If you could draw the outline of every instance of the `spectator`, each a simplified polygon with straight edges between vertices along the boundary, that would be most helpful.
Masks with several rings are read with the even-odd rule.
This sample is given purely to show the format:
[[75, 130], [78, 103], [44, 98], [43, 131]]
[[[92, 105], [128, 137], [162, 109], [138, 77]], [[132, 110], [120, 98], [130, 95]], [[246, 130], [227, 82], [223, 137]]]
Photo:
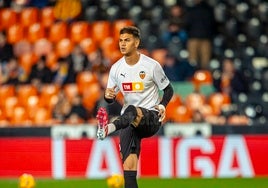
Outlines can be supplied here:
[[3, 84], [12, 84], [16, 85], [24, 83], [27, 81], [27, 75], [23, 69], [18, 63], [18, 62], [17, 58], [13, 57], [11, 59], [10, 58], [6, 64], [0, 64], [0, 83]]
[[185, 49], [186, 47], [187, 38], [188, 38], [186, 31], [182, 28], [182, 23], [180, 23], [176, 21], [170, 21], [170, 22], [166, 31], [163, 32], [161, 37], [162, 39], [163, 44], [167, 47], [171, 42], [177, 43], [179, 49]]
[[75, 122], [80, 123], [85, 123], [88, 119], [88, 113], [87, 109], [83, 106], [82, 101], [82, 96], [78, 95], [77, 95], [72, 99], [71, 103], [71, 107], [70, 111], [66, 117], [67, 119], [67, 121], [69, 121], [73, 123]]
[[71, 110], [71, 104], [69, 100], [67, 98], [63, 90], [59, 92], [58, 96], [58, 100], [52, 111], [53, 119], [58, 123], [64, 123], [67, 117]]
[[31, 6], [40, 8], [40, 9], [44, 7], [49, 5], [50, 0], [29, 0], [28, 6]]
[[70, 71], [70, 67], [67, 59], [62, 57], [58, 59], [58, 65], [56, 69], [53, 73], [53, 83], [57, 84], [61, 86], [66, 84], [67, 83], [72, 83], [73, 81], [73, 79], [72, 79], [74, 76], [72, 71]]
[[82, 48], [78, 45], [76, 45], [73, 50], [72, 53], [68, 56], [67, 61], [68, 59], [70, 69], [69, 70], [69, 80], [67, 80], [71, 83], [73, 83], [76, 81], [76, 77], [78, 73], [85, 70], [89, 70], [91, 69], [91, 65], [89, 61], [88, 60], [87, 55], [83, 52]]
[[92, 71], [95, 72], [100, 75], [108, 71], [110, 66], [110, 60], [105, 57], [101, 48], [100, 47], [97, 51], [91, 54], [90, 53], [89, 59], [90, 57], [90, 61], [92, 64]]
[[197, 109], [193, 111], [192, 116], [192, 122], [195, 123], [204, 123], [205, 122], [205, 118], [201, 111]]
[[171, 5], [169, 12], [168, 19], [171, 21], [178, 21], [176, 22], [180, 23], [184, 21], [184, 8], [182, 4], [176, 4], [172, 6]]
[[166, 60], [164, 66], [163, 64], [163, 69], [165, 72], [170, 81], [185, 81], [190, 79], [193, 75], [195, 70], [193, 66], [189, 64], [189, 62], [185, 60], [180, 60], [172, 54], [168, 53], [166, 56]]
[[247, 93], [249, 88], [248, 87], [248, 82], [246, 78], [243, 74], [243, 73], [236, 69], [234, 65], [233, 59], [227, 58], [225, 58], [222, 63], [222, 69], [220, 74], [219, 76], [214, 78], [214, 87], [215, 87], [217, 91], [227, 93], [233, 100], [239, 93], [243, 92]]
[[5, 32], [0, 32], [0, 63], [7, 63], [7, 61], [13, 57], [14, 57], [13, 50], [13, 46], [11, 44], [7, 43], [6, 35]]
[[186, 14], [186, 29], [188, 36], [187, 48], [189, 52], [189, 62], [198, 66], [198, 68], [207, 69], [210, 60], [212, 56], [212, 40], [215, 33], [216, 26], [215, 24], [213, 8], [208, 5], [207, 1], [203, 0], [194, 0], [195, 3], [193, 7], [190, 7]]
[[52, 72], [46, 65], [46, 56], [41, 56], [38, 60], [36, 64], [33, 65], [30, 73], [28, 78], [29, 82], [36, 86], [38, 89], [40, 86], [40, 84], [45, 83], [51, 83], [52, 81]]
[[0, 0], [0, 8], [9, 8], [11, 4], [11, 1], [9, 0]]

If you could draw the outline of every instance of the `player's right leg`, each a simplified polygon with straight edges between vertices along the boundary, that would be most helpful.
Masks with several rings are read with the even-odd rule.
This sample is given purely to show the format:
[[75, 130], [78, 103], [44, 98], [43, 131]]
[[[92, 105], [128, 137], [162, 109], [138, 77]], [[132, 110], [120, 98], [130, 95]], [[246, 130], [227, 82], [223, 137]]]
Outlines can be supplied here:
[[108, 126], [107, 128], [108, 120], [108, 116], [107, 112], [105, 108], [101, 107], [98, 111], [97, 114], [98, 125], [97, 136], [98, 139], [102, 140], [107, 136], [108, 132]]
[[137, 127], [142, 119], [143, 115], [141, 110], [138, 108], [132, 105], [129, 105], [125, 110], [123, 114], [114, 120], [113, 122], [114, 126], [115, 124], [116, 130], [121, 129], [127, 128], [129, 126]]
[[134, 107], [133, 105], [129, 105], [126, 109], [123, 115], [117, 117], [108, 124], [108, 115], [106, 109], [102, 107], [100, 108], [99, 109], [97, 115], [98, 125], [97, 138], [101, 140], [102, 140], [109, 134], [117, 130], [127, 128], [128, 126], [132, 126], [136, 128], [139, 126], [141, 119], [142, 121], [143, 115], [142, 110], [139, 108]]

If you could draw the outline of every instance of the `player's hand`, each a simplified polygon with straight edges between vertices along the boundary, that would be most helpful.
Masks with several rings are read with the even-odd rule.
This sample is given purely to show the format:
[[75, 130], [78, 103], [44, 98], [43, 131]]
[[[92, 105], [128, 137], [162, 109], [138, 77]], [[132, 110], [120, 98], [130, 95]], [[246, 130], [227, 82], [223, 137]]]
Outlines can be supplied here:
[[162, 122], [165, 118], [166, 114], [166, 110], [164, 105], [160, 104], [158, 105], [156, 105], [155, 108], [156, 109], [160, 112], [158, 114], [159, 118], [159, 122]]
[[115, 90], [117, 86], [115, 86], [111, 88], [106, 88], [105, 93], [105, 98], [108, 99], [114, 99], [116, 96], [116, 91]]

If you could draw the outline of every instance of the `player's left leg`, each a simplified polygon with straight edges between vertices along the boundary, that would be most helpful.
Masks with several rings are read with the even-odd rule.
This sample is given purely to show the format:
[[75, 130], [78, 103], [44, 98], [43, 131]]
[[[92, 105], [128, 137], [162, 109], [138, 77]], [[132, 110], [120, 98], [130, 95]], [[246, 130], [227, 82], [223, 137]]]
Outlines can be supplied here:
[[132, 123], [132, 126], [128, 126], [128, 127], [121, 130], [120, 137], [120, 150], [122, 158], [123, 164], [124, 175], [125, 183], [125, 188], [138, 188], [137, 179], [137, 175], [138, 161], [140, 153], [141, 147], [141, 139], [147, 137], [154, 135], [159, 129], [160, 125], [159, 119], [156, 111], [152, 111], [141, 108], [137, 108], [137, 113], [141, 113], [140, 115], [140, 119], [136, 118]]
[[137, 177], [138, 159], [138, 158], [137, 154], [133, 153], [131, 153], [126, 159], [123, 164], [124, 176], [125, 184], [125, 188], [138, 188]]
[[125, 188], [138, 188], [137, 179], [136, 175], [137, 177], [138, 160], [140, 152], [140, 144], [141, 140], [137, 135], [134, 127], [133, 126], [129, 126], [129, 127], [120, 130], [120, 151], [122, 159], [123, 165], [124, 176], [125, 184]]

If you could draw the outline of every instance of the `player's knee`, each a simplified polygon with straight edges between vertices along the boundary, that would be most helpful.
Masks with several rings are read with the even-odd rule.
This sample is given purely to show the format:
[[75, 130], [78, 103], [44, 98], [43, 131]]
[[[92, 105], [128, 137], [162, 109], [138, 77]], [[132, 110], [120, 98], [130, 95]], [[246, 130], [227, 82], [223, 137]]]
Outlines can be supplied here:
[[131, 125], [135, 127], [139, 127], [138, 126], [140, 123], [143, 116], [143, 112], [142, 112], [141, 108], [133, 106], [134, 105], [130, 105], [126, 108], [125, 112], [126, 114], [130, 114], [132, 116], [132, 120]]
[[137, 170], [138, 162], [138, 158], [136, 154], [130, 154], [126, 159], [123, 164], [123, 169], [126, 170]]
[[141, 108], [136, 108], [136, 110], [137, 114], [135, 119], [134, 120], [131, 124], [135, 127], [138, 127], [143, 117], [144, 116], [142, 111]]
[[134, 105], [130, 105], [126, 108], [125, 113], [135, 113], [136, 115], [136, 107]]

